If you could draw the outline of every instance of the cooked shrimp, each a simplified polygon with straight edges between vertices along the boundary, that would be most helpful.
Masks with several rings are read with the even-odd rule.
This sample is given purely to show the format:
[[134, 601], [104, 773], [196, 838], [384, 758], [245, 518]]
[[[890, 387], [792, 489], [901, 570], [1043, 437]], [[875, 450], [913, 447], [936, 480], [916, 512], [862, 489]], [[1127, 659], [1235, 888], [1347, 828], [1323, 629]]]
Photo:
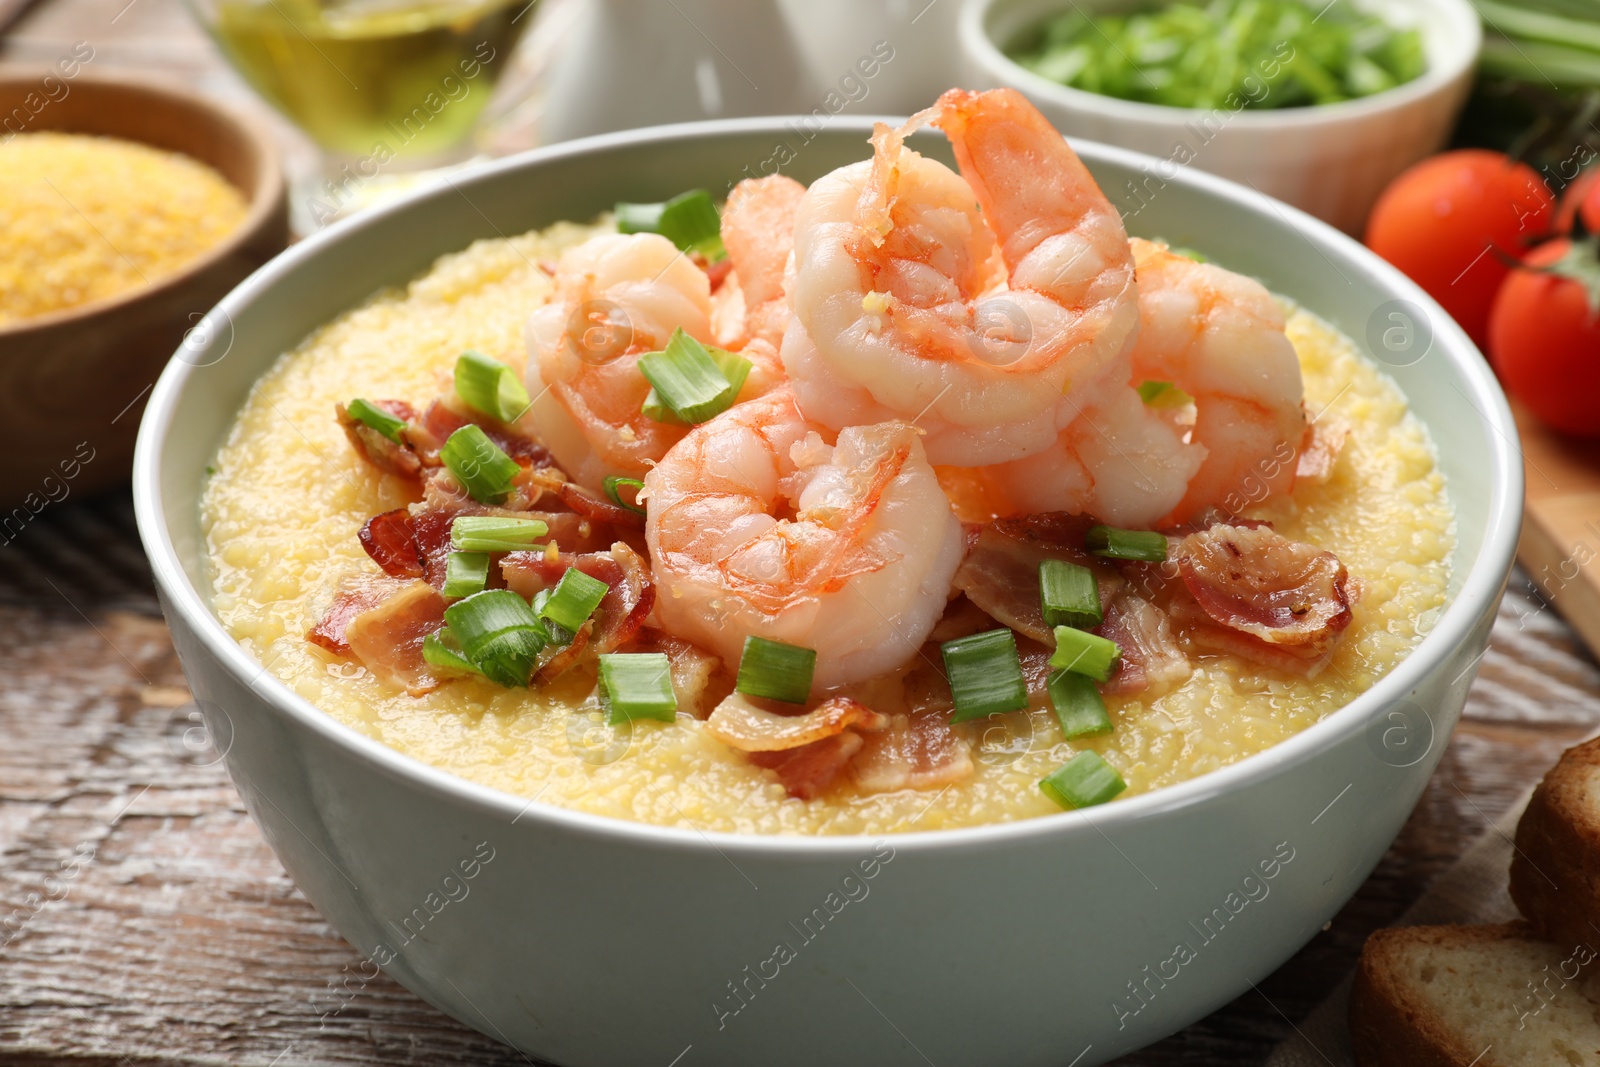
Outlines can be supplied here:
[[597, 489], [608, 474], [639, 478], [685, 433], [684, 427], [654, 422], [639, 411], [651, 387], [636, 367], [639, 355], [662, 349], [678, 327], [701, 342], [711, 342], [709, 282], [705, 273], [665, 238], [655, 234], [599, 235], [568, 251], [559, 261], [556, 298], [530, 315], [525, 332], [528, 354], [526, 381], [533, 404], [530, 418], [544, 444], [575, 482]]
[[718, 332], [720, 343], [737, 350], [753, 339], [763, 340], [776, 352], [791, 315], [784, 287], [784, 273], [793, 250], [796, 211], [807, 189], [798, 182], [781, 174], [740, 181], [731, 191], [722, 212], [721, 236], [733, 269], [725, 288], [739, 296], [738, 319], [727, 324], [727, 333]]
[[1116, 526], [1144, 527], [1156, 524], [1180, 503], [1206, 455], [1204, 447], [1184, 441], [1184, 428], [1166, 413], [1147, 406], [1129, 380], [1129, 365], [1125, 357], [1105, 380], [1071, 394], [1076, 414], [1049, 448], [1023, 459], [974, 471], [983, 492], [983, 510], [1008, 517], [1057, 511], [1087, 515]]
[[740, 395], [746, 399], [763, 394], [787, 378], [777, 351], [786, 325], [792, 316], [784, 287], [784, 275], [792, 252], [795, 211], [806, 187], [783, 175], [772, 175], [757, 179], [744, 179], [733, 188], [722, 211], [721, 234], [731, 268], [722, 285], [711, 293], [711, 325], [718, 344], [747, 358], [753, 366]]
[[1167, 522], [1180, 523], [1211, 507], [1233, 514], [1267, 497], [1287, 492], [1294, 484], [1296, 452], [1304, 436], [1303, 384], [1297, 355], [1286, 334], [1284, 309], [1265, 287], [1254, 280], [1213, 265], [1198, 263], [1169, 251], [1164, 245], [1134, 238], [1132, 245], [1139, 285], [1140, 333], [1132, 355], [1134, 381], [1170, 381], [1195, 399], [1195, 419], [1191, 440], [1207, 449], [1205, 459]]
[[[833, 428], [891, 417], [912, 420], [928, 432], [923, 443], [933, 463], [973, 466], [1015, 459], [1047, 448], [1073, 412], [1063, 395], [1100, 378], [1131, 342], [1137, 321], [1132, 259], [1120, 219], [1069, 145], [1019, 93], [1004, 89], [981, 93], [952, 90], [901, 128], [876, 127], [873, 160], [840, 168], [811, 185], [797, 212], [790, 296], [795, 317], [784, 337], [783, 359], [806, 415]], [[904, 135], [929, 122], [949, 135], [961, 174], [904, 147]]]
[[642, 496], [648, 503], [646, 534], [659, 591], [655, 611], [664, 628], [738, 663], [746, 636], [754, 635], [816, 649], [815, 691], [868, 678], [899, 666], [916, 653], [944, 609], [964, 545], [962, 531], [924, 455], [917, 431], [902, 421], [845, 429], [830, 446], [819, 427], [802, 417], [788, 389], [738, 405], [689, 432], [648, 474]]

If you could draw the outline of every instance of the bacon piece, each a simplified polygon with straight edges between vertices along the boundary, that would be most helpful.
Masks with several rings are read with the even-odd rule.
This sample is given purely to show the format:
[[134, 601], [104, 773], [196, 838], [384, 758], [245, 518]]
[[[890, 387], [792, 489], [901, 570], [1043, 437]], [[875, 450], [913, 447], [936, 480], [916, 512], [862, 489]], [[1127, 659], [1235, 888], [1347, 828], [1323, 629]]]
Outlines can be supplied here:
[[554, 466], [554, 459], [546, 448], [516, 427], [464, 408], [453, 398], [433, 401], [412, 430], [412, 436], [421, 450], [423, 462], [438, 465], [438, 452], [453, 433], [469, 423], [478, 425], [491, 440], [512, 458], [527, 466], [542, 468]]
[[827, 788], [863, 746], [863, 738], [851, 729], [797, 748], [778, 751], [748, 753], [747, 758], [758, 766], [775, 771], [790, 797], [810, 801]]
[[347, 626], [356, 616], [373, 608], [407, 583], [400, 580], [362, 575], [348, 576], [342, 581], [322, 619], [306, 634], [307, 640], [337, 655], [350, 655], [350, 647], [346, 639]]
[[[949, 601], [943, 614], [931, 632], [928, 639], [933, 646], [962, 637], [996, 628], [998, 624], [994, 618], [979, 608], [963, 594], [958, 594]], [[937, 647], [934, 648], [934, 659], [938, 658]]]
[[872, 731], [884, 729], [889, 723], [888, 717], [849, 697], [833, 697], [802, 714], [782, 714], [760, 706], [743, 694], [734, 691], [720, 703], [705, 722], [706, 732], [731, 747], [747, 752], [761, 752], [794, 749], [838, 734], [850, 728]]
[[1309, 423], [1302, 442], [1296, 469], [1296, 481], [1314, 484], [1324, 484], [1331, 478], [1337, 459], [1351, 432], [1350, 424], [1335, 417]]
[[568, 645], [551, 647], [543, 654], [535, 679], [543, 683], [598, 655], [616, 650], [638, 634], [655, 603], [655, 589], [645, 559], [628, 544], [618, 541], [608, 551], [577, 554], [530, 551], [510, 553], [502, 558], [500, 567], [506, 586], [529, 600], [539, 592], [556, 584], [570, 567], [606, 583], [610, 587], [593, 614]]
[[948, 722], [948, 711], [925, 710], [893, 715], [887, 729], [869, 734], [864, 740], [864, 746], [851, 762], [850, 769], [856, 783], [865, 793], [887, 792], [905, 788], [918, 789], [939, 788], [972, 775], [974, 769], [968, 744], [954, 733]]
[[[360, 455], [379, 469], [403, 478], [414, 479], [420, 475], [422, 461], [410, 443], [397, 443], [351, 416], [343, 403], [336, 405], [336, 417], [351, 444]], [[409, 424], [416, 419], [415, 410], [403, 400], [377, 400], [370, 403]]]
[[1084, 535], [1093, 522], [1086, 518], [1058, 512], [996, 521], [969, 533], [969, 551], [952, 582], [968, 599], [999, 622], [1041, 643], [1054, 644], [1053, 628], [1043, 621], [1037, 568], [1045, 559], [1060, 559], [1086, 566], [1096, 573], [1103, 603], [1121, 583], [1112, 566], [1084, 551]]
[[373, 516], [363, 526], [358, 535], [362, 547], [387, 575], [396, 578], [414, 579], [423, 577], [425, 572], [414, 531], [409, 509], [403, 507]]
[[1106, 610], [1104, 622], [1094, 632], [1117, 643], [1121, 653], [1116, 668], [1107, 682], [1100, 686], [1102, 693], [1123, 694], [1149, 691], [1151, 695], [1159, 695], [1182, 683], [1191, 675], [1193, 669], [1173, 632], [1166, 612], [1131, 591], [1125, 591], [1113, 600]]
[[413, 696], [419, 696], [437, 687], [441, 681], [422, 657], [423, 640], [444, 625], [444, 600], [437, 590], [424, 581], [418, 580], [407, 584], [375, 606], [351, 618], [345, 630], [346, 641], [352, 654], [381, 681], [403, 687]]
[[726, 676], [721, 659], [690, 642], [651, 627], [643, 627], [625, 649], [630, 652], [665, 654], [668, 658], [673, 687], [679, 710], [703, 720], [732, 689], [732, 679]]
[[643, 528], [645, 519], [643, 514], [620, 506], [570, 482], [558, 468], [548, 467], [529, 471], [528, 484], [553, 495], [574, 512], [589, 519], [624, 527]]
[[1284, 537], [1265, 527], [1252, 529], [1233, 525], [1218, 525], [1184, 538], [1178, 554], [1179, 569], [1195, 610], [1175, 600], [1174, 616], [1196, 624], [1189, 635], [1199, 645], [1224, 650], [1273, 666], [1297, 665], [1301, 673], [1315, 673], [1324, 663], [1352, 617], [1352, 594], [1346, 569], [1332, 553]]

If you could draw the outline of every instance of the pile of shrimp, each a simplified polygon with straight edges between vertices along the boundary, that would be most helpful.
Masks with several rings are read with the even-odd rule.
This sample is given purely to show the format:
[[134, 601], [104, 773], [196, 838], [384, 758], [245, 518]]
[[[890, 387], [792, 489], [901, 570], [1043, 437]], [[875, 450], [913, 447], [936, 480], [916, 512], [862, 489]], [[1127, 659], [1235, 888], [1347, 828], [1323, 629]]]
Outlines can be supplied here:
[[[782, 175], [743, 181], [731, 191], [721, 229], [732, 270], [718, 284], [660, 235], [601, 235], [570, 251], [556, 267], [556, 296], [527, 323], [527, 381], [543, 443], [576, 481], [595, 489], [610, 474], [639, 478], [660, 624], [735, 663], [748, 635], [815, 648], [817, 689], [864, 681], [908, 661], [940, 620], [966, 547], [961, 521], [1065, 511], [1121, 527], [1166, 529], [1292, 488], [1292, 456], [1306, 433], [1300, 370], [1280, 305], [1258, 282], [1127, 235], [1120, 217], [1065, 139], [1016, 91], [950, 91], [900, 128], [876, 127], [870, 159], [839, 168], [806, 188]], [[656, 423], [639, 413], [649, 386], [634, 364], [678, 331], [746, 356], [754, 367], [733, 407], [694, 428]], [[907, 148], [906, 136], [927, 125], [947, 135], [958, 169]], [[1182, 404], [1148, 404], [1138, 390], [1142, 382], [1170, 383]]]

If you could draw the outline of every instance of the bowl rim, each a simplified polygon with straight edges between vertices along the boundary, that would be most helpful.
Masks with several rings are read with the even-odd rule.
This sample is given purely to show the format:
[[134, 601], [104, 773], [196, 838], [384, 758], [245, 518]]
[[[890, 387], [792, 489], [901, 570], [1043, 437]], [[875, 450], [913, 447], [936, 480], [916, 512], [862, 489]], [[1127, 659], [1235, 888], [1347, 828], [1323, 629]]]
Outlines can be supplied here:
[[[1004, 53], [990, 35], [987, 25], [989, 13], [1000, 4], [1013, 4], [1020, 0], [964, 0], [957, 18], [957, 39], [964, 54], [999, 82], [1024, 90], [1031, 96], [1079, 112], [1098, 112], [1110, 119], [1156, 125], [1180, 126], [1197, 116], [1228, 113], [1228, 124], [1259, 131], [1271, 131], [1370, 118], [1443, 92], [1471, 71], [1482, 45], [1482, 21], [1468, 0], [1402, 0], [1400, 7], [1436, 9], [1465, 34], [1464, 47], [1452, 51], [1440, 65], [1431, 65], [1414, 80], [1365, 97], [1329, 104], [1277, 109], [1188, 108], [1122, 99], [1062, 85], [1026, 69]], [[1059, 6], [1078, 6], [1070, 0], [1059, 0]]]
[[[253, 188], [239, 191], [247, 197], [247, 211], [239, 223], [223, 240], [169, 275], [114, 295], [0, 325], [0, 345], [32, 333], [42, 333], [134, 305], [163, 298], [228, 257], [257, 237], [279, 207], [287, 204], [287, 184], [278, 145], [263, 123], [233, 106], [219, 103], [157, 77], [119, 72], [83, 71], [69, 80], [74, 89], [91, 84], [95, 91], [125, 92], [160, 97], [179, 107], [208, 114], [239, 132], [256, 149], [258, 162], [253, 172]], [[52, 67], [33, 64], [0, 70], [0, 91], [15, 85], [34, 85], [54, 71]], [[161, 148], [128, 136], [111, 133], [93, 133], [86, 136], [113, 137], [185, 156], [208, 167], [231, 186], [239, 189], [212, 165], [185, 152]], [[74, 133], [79, 131], [52, 128], [36, 132]]]
[[[199, 366], [181, 358], [171, 360], [153, 389], [139, 429], [132, 475], [137, 524], [166, 606], [234, 679], [288, 719], [375, 770], [444, 801], [488, 816], [635, 847], [802, 859], [855, 857], [875, 842], [891, 839], [895, 848], [984, 850], [1060, 836], [1098, 834], [1134, 819], [1200, 805], [1212, 798], [1259, 783], [1306, 763], [1333, 743], [1365, 729], [1378, 711], [1403, 699], [1492, 613], [1511, 569], [1522, 521], [1523, 471], [1512, 413], [1489, 368], [1460, 327], [1414, 282], [1346, 235], [1288, 204], [1187, 166], [1173, 179], [1252, 211], [1268, 210], [1322, 249], [1341, 255], [1377, 279], [1392, 296], [1416, 303], [1436, 319], [1435, 345], [1462, 375], [1466, 400], [1490, 426], [1489, 514], [1480, 551], [1442, 613], [1420, 644], [1367, 690], [1303, 731], [1231, 765], [1103, 807], [962, 828], [842, 835], [778, 835], [669, 827], [564, 808], [469, 781], [411, 757], [338, 721], [301, 697], [226, 632], [189, 579], [174, 547], [162, 505], [162, 456], [179, 400]], [[464, 195], [462, 188], [520, 169], [616, 148], [693, 141], [706, 137], [780, 133], [788, 116], [661, 125], [570, 141], [482, 164], [446, 182], [337, 222], [284, 251], [245, 280], [216, 306], [226, 316], [317, 256], [320, 250], [368, 227], [379, 227], [424, 201]], [[1074, 145], [1084, 156], [1137, 169], [1150, 156], [1085, 140]], [[873, 122], [899, 119], [839, 116], [830, 134], [869, 134]]]

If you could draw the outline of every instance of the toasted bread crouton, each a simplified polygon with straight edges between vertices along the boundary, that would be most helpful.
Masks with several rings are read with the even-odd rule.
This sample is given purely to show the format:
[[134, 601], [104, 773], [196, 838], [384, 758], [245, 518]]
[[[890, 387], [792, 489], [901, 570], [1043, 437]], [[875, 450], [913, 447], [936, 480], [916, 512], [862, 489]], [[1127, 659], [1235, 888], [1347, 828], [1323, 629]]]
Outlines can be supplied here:
[[1516, 851], [1511, 864], [1510, 895], [1535, 932], [1561, 947], [1584, 943], [1600, 948], [1600, 738], [1569, 749], [1548, 773], [1532, 795], [1516, 831]]
[[1524, 923], [1502, 925], [1409, 927], [1379, 930], [1368, 939], [1359, 962], [1350, 1001], [1351, 1037], [1358, 1067], [1600, 1067], [1600, 985], [1589, 981], [1591, 973], [1600, 973], [1594, 950], [1563, 948], [1538, 940]]

